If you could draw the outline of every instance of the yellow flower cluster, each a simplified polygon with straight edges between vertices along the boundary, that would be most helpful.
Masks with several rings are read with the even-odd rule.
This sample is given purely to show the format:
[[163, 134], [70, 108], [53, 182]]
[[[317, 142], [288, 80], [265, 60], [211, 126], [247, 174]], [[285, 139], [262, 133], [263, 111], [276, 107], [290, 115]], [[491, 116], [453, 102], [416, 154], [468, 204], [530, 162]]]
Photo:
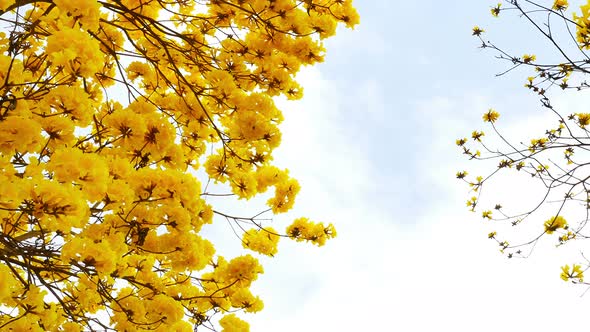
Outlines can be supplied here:
[[222, 332], [249, 332], [249, 324], [244, 321], [240, 319], [234, 314], [230, 314], [225, 316], [220, 320], [220, 324], [223, 328]]
[[573, 19], [576, 24], [576, 39], [578, 43], [582, 48], [586, 49], [590, 49], [590, 1], [588, 3], [580, 7], [581, 13], [579, 17], [575, 12], [573, 15]]
[[76, 1], [64, 0], [55, 0], [54, 3], [60, 11], [66, 15], [77, 19], [81, 27], [93, 31], [97, 31], [99, 28], [100, 6], [97, 0], [80, 0]]
[[582, 266], [578, 264], [574, 264], [572, 269], [568, 264], [562, 267], [561, 266], [562, 271], [560, 276], [562, 280], [566, 281], [566, 282], [571, 279], [572, 279], [577, 282], [583, 282], [584, 275], [583, 274]]
[[548, 139], [543, 137], [544, 138], [532, 139], [531, 138], [529, 149], [529, 151], [533, 152], [542, 150], [548, 145], [546, 144], [550, 141]]
[[523, 63], [528, 64], [535, 61], [537, 56], [529, 54], [524, 54], [522, 58]]
[[298, 241], [308, 241], [318, 246], [323, 246], [327, 240], [336, 236], [336, 231], [332, 223], [326, 226], [322, 223], [316, 223], [312, 222], [307, 218], [297, 218], [287, 229], [287, 234]]
[[485, 30], [484, 30], [478, 26], [474, 26], [472, 29], [472, 35], [476, 36], [480, 36], [481, 34], [485, 32]]
[[553, 6], [551, 7], [555, 10], [561, 11], [567, 9], [568, 5], [569, 7], [568, 0], [555, 0]]
[[[5, 330], [72, 331], [111, 328], [123, 331], [191, 331], [217, 313], [225, 316], [218, 321], [224, 331], [248, 331], [248, 325], [230, 311], [258, 312], [263, 309], [263, 302], [249, 288], [263, 270], [257, 259], [249, 255], [226, 259], [216, 255], [215, 247], [200, 230], [228, 205], [210, 199], [200, 183], [218, 182], [237, 198], [247, 200], [272, 189], [266, 204], [275, 215], [291, 210], [301, 186], [286, 170], [273, 166], [273, 151], [280, 145], [283, 115], [274, 102], [275, 95], [298, 100], [303, 90], [294, 77], [302, 67], [324, 61], [324, 39], [335, 35], [339, 23], [353, 28], [360, 20], [351, 0], [301, 1], [290, 0], [216, 1], [170, 1], [108, 0], [0, 1], [0, 15], [9, 34], [0, 32], [0, 193], [0, 308], [0, 326]], [[254, 228], [245, 232], [242, 246], [265, 255], [275, 256], [280, 235], [321, 246], [336, 234], [332, 223], [327, 226], [300, 218], [283, 235], [251, 219]]]
[[466, 202], [466, 206], [470, 208], [470, 211], [474, 212], [477, 204], [477, 197], [473, 196], [468, 200]]
[[577, 118], [578, 124], [581, 128], [584, 128], [590, 124], [590, 113], [577, 113], [575, 114]]
[[244, 233], [242, 240], [243, 246], [244, 247], [265, 255], [272, 256], [277, 253], [278, 249], [277, 246], [279, 241], [279, 237], [277, 233], [272, 227], [267, 227], [263, 229], [251, 229]]
[[500, 114], [494, 110], [493, 109], [489, 109], [488, 112], [484, 113], [483, 118], [484, 122], [489, 122], [494, 123], [499, 118]]
[[551, 234], [555, 231], [559, 229], [567, 229], [568, 227], [567, 221], [561, 216], [555, 216], [557, 217], [552, 217], [546, 221], [545, 221], [544, 225], [545, 231], [547, 234]]
[[[100, 50], [99, 45], [99, 41], [93, 38], [86, 32], [78, 28], [71, 28], [66, 26], [62, 26], [47, 38], [47, 44], [45, 51], [54, 68], [55, 72], [64, 72], [68, 74], [84, 77], [94, 76], [99, 71], [105, 61], [105, 57]], [[90, 110], [84, 110], [83, 111], [90, 112]]]
[[494, 7], [492, 7], [490, 11], [491, 11], [492, 16], [497, 17], [498, 17], [501, 10], [501, 3], [499, 3]]

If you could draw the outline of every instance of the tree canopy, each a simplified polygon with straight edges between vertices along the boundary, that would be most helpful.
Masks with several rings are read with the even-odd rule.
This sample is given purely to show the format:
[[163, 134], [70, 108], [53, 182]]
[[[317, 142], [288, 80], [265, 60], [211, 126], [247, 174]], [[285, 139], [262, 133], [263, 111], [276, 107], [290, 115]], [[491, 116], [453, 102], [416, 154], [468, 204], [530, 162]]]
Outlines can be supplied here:
[[[225, 332], [249, 330], [236, 311], [257, 312], [264, 307], [260, 298], [250, 292], [250, 285], [263, 270], [255, 255], [275, 255], [280, 236], [321, 245], [336, 235], [334, 226], [299, 217], [280, 232], [267, 223], [270, 216], [290, 211], [300, 187], [287, 171], [272, 165], [272, 151], [280, 145], [282, 113], [275, 105], [273, 97], [301, 98], [303, 92], [294, 77], [302, 66], [316, 64], [324, 59], [323, 39], [334, 35], [339, 22], [353, 28], [360, 20], [350, 0], [209, 0], [0, 0], [0, 262], [0, 329], [29, 331], [132, 330], [185, 331], [222, 328]], [[256, 253], [226, 258], [216, 255], [215, 246], [200, 233], [203, 226], [221, 218], [231, 222], [244, 247]], [[254, 217], [235, 216], [208, 200], [213, 196], [231, 196], [246, 200], [271, 190], [266, 209]], [[228, 190], [215, 193], [207, 189], [211, 180]]]
[[[490, 129], [473, 131], [470, 138], [458, 138], [456, 143], [469, 160], [483, 161], [488, 167], [488, 174], [472, 176], [466, 171], [460, 171], [455, 175], [471, 187], [471, 194], [465, 205], [472, 211], [478, 211], [492, 229], [488, 237], [497, 242], [501, 251], [510, 258], [529, 256], [539, 243], [548, 242], [558, 246], [573, 246], [581, 251], [581, 258], [568, 257], [558, 274], [565, 281], [588, 284], [583, 275], [590, 265], [590, 260], [584, 254], [583, 241], [590, 237], [586, 226], [590, 218], [590, 128], [590, 113], [564, 109], [561, 103], [554, 103], [556, 96], [568, 95], [564, 98], [571, 98], [571, 93], [585, 94], [590, 85], [587, 79], [590, 68], [590, 1], [585, 0], [576, 5], [571, 4], [566, 0], [556, 0], [549, 4], [539, 1], [520, 1], [512, 0], [501, 2], [491, 7], [491, 14], [501, 20], [507, 15], [515, 15], [538, 36], [544, 51], [538, 54], [525, 50], [508, 50], [495, 42], [489, 41], [484, 28], [475, 25], [471, 33], [480, 41], [480, 48], [494, 52], [496, 58], [508, 62], [508, 69], [497, 76], [511, 75], [517, 68], [528, 72], [528, 77], [523, 80], [524, 87], [539, 97], [541, 109], [552, 117], [552, 125], [541, 132], [532, 132], [524, 125], [518, 129], [529, 134], [530, 142], [516, 142], [502, 130], [501, 112], [491, 109], [483, 111], [482, 120], [488, 124]], [[511, 201], [501, 201], [502, 197], [489, 197], [483, 190], [497, 181], [504, 175], [532, 179], [538, 186], [528, 191], [526, 198], [535, 199], [532, 203], [524, 203], [526, 197], [510, 197]], [[514, 183], [504, 183], [504, 193], [518, 189]]]

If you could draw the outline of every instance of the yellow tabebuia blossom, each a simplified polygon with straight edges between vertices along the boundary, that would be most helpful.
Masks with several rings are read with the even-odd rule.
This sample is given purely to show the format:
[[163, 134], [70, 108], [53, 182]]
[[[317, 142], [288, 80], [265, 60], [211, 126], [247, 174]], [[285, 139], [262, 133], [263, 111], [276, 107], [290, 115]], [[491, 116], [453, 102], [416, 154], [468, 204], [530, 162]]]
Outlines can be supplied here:
[[577, 118], [579, 126], [583, 128], [589, 125], [590, 123], [590, 113], [576, 113]]
[[558, 11], [567, 9], [568, 5], [569, 7], [568, 0], [555, 0], [553, 6], [551, 7], [555, 10], [559, 10]]
[[583, 271], [581, 265], [577, 264], [574, 264], [572, 269], [568, 264], [562, 267], [561, 266], [562, 271], [560, 276], [562, 280], [567, 281], [571, 279], [573, 279], [578, 282], [583, 282], [584, 274], [583, 276]]
[[104, 56], [100, 50], [100, 43], [85, 32], [79, 29], [66, 27], [57, 30], [47, 38], [47, 45], [44, 51], [46, 52], [56, 71], [65, 71], [69, 74], [85, 77], [94, 76], [100, 69], [104, 62], [103, 58]]
[[484, 113], [483, 118], [484, 122], [489, 122], [494, 123], [499, 118], [500, 114], [494, 110], [493, 109], [489, 109], [488, 112]]
[[499, 3], [494, 7], [492, 7], [490, 11], [491, 11], [492, 16], [497, 17], [498, 17], [501, 10], [501, 8], [500, 10], [502, 4], [500, 3]]
[[567, 229], [568, 225], [566, 219], [561, 216], [557, 216], [549, 219], [544, 223], [545, 231], [547, 234], [551, 234], [555, 231], [559, 229]]
[[297, 218], [287, 229], [287, 234], [298, 241], [308, 241], [318, 246], [323, 246], [326, 242], [326, 240], [336, 236], [336, 230], [332, 224], [327, 225], [327, 226], [322, 223], [311, 222], [308, 218]]
[[580, 7], [581, 12], [579, 17], [577, 13], [573, 13], [573, 19], [576, 24], [576, 39], [578, 43], [582, 48], [586, 49], [590, 48], [590, 3], [585, 4]]
[[472, 134], [472, 138], [477, 141], [481, 141], [481, 137], [485, 136], [485, 133], [482, 131], [473, 131]]
[[529, 54], [524, 54], [522, 58], [523, 63], [527, 64], [535, 61], [537, 56]]
[[246, 322], [240, 319], [234, 314], [224, 316], [220, 321], [220, 324], [223, 328], [222, 332], [248, 332], [250, 331], [249, 326]]
[[[286, 170], [273, 165], [273, 152], [281, 143], [280, 125], [284, 117], [273, 98], [301, 99], [303, 89], [294, 78], [301, 68], [321, 62], [325, 56], [324, 40], [334, 35], [340, 24], [353, 28], [360, 19], [350, 0], [302, 1], [190, 1], [90, 0], [14, 1], [0, 0], [0, 14], [6, 32], [0, 32], [0, 259], [0, 329], [13, 331], [72, 331], [113, 329], [123, 331], [192, 331], [215, 322], [226, 332], [250, 330], [234, 311], [259, 312], [265, 305], [249, 288], [264, 270], [255, 256], [220, 257], [203, 228], [214, 222], [230, 223], [245, 248], [270, 257], [276, 255], [280, 236], [322, 245], [337, 234], [333, 226], [298, 218], [282, 235], [268, 225], [272, 216], [292, 210], [301, 185]], [[232, 210], [235, 202], [221, 203], [219, 199], [249, 200], [267, 191], [266, 204], [255, 217], [244, 217]]]
[[479, 36], [484, 32], [486, 31], [484, 30], [478, 26], [474, 26], [476, 27], [473, 27], [472, 31], [472, 35], [477, 36]]
[[270, 227], [262, 229], [251, 229], [245, 232], [242, 241], [244, 248], [247, 248], [265, 255], [272, 256], [277, 253], [278, 249], [277, 247], [279, 239], [279, 236], [275, 230]]
[[66, 0], [54, 0], [54, 3], [60, 11], [67, 13], [67, 15], [75, 17], [81, 26], [92, 31], [95, 31], [99, 29], [100, 6], [97, 0], [80, 0], [76, 1]]

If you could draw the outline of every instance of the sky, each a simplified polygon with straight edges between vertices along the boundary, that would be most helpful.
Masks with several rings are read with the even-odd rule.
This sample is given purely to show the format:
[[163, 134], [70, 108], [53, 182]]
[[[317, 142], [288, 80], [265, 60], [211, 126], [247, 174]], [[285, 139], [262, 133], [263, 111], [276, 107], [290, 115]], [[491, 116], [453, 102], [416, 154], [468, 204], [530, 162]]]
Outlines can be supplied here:
[[[579, 260], [579, 252], [554, 247], [552, 243], [538, 246], [529, 258], [509, 260], [499, 252], [497, 243], [487, 239], [489, 227], [479, 214], [469, 212], [464, 203], [471, 195], [467, 186], [454, 178], [458, 170], [479, 170], [477, 163], [467, 161], [455, 145], [455, 139], [469, 135], [474, 130], [487, 130], [480, 116], [491, 107], [500, 112], [502, 129], [519, 139], [542, 134], [552, 118], [541, 109], [539, 99], [522, 87], [530, 73], [521, 69], [500, 77], [494, 77], [510, 65], [494, 58], [494, 53], [479, 49], [479, 41], [470, 34], [474, 24], [485, 28], [486, 36], [517, 54], [546, 52], [547, 46], [516, 14], [496, 19], [488, 13], [495, 1], [355, 1], [362, 23], [354, 30], [340, 29], [338, 35], [327, 42], [326, 63], [304, 69], [297, 78], [305, 89], [304, 99], [294, 102], [277, 101], [284, 114], [283, 143], [275, 153], [276, 165], [287, 167], [303, 186], [293, 212], [275, 217], [273, 226], [287, 225], [298, 216], [336, 224], [339, 236], [322, 247], [282, 240], [277, 257], [264, 259], [265, 273], [252, 288], [264, 299], [265, 309], [260, 313], [243, 316], [250, 322], [252, 331], [465, 331], [546, 331], [574, 327], [587, 312], [590, 295], [583, 295], [586, 288], [561, 281], [560, 266]], [[504, 181], [493, 193], [516, 205], [528, 198], [518, 190], [535, 190], [526, 183]], [[566, 109], [582, 109], [583, 97], [558, 96], [554, 102]], [[240, 250], [229, 245], [221, 253]]]

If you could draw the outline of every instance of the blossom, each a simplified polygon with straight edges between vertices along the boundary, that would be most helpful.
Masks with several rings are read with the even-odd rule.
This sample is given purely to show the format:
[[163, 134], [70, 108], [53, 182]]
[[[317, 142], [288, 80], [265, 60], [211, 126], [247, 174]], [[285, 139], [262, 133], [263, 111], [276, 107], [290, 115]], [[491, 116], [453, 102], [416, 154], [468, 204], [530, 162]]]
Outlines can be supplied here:
[[494, 123], [499, 117], [500, 116], [499, 113], [492, 109], [489, 109], [488, 112], [484, 113], [483, 118], [484, 122], [489, 122]]
[[307, 218], [297, 218], [291, 225], [287, 227], [287, 234], [298, 241], [308, 241], [318, 246], [323, 246], [327, 240], [336, 236], [336, 230], [332, 224], [325, 225], [322, 223], [316, 223], [311, 221]]
[[499, 3], [494, 7], [490, 9], [492, 16], [497, 17], [498, 17], [501, 10], [500, 7], [501, 7], [501, 3]]
[[244, 321], [240, 319], [234, 314], [228, 314], [223, 317], [219, 322], [223, 329], [221, 332], [249, 332], [249, 324]]
[[545, 231], [547, 234], [551, 234], [555, 231], [559, 229], [567, 229], [568, 225], [566, 219], [561, 216], [555, 216], [545, 221], [544, 225]]
[[579, 126], [582, 128], [583, 128], [590, 124], [590, 113], [576, 113], [577, 118]]
[[568, 265], [562, 266], [561, 269], [562, 271], [560, 276], [562, 280], [567, 281], [570, 279], [577, 279], [578, 282], [583, 282], [584, 274], [583, 276], [583, 271], [581, 265], [577, 264], [573, 264], [573, 269]]
[[481, 137], [485, 135], [485, 133], [481, 131], [473, 131], [472, 134], [472, 138], [477, 141], [481, 141]]
[[526, 64], [533, 62], [536, 60], [536, 56], [535, 55], [525, 54], [524, 56], [523, 54], [523, 59], [522, 61]]
[[242, 240], [243, 247], [247, 248], [265, 255], [272, 256], [277, 253], [278, 249], [277, 247], [279, 239], [278, 233], [271, 227], [267, 227], [263, 229], [251, 229], [244, 233]]
[[472, 31], [472, 35], [477, 36], [479, 36], [484, 32], [486, 31], [477, 26], [476, 26], [474, 27], [473, 27]]
[[567, 9], [568, 5], [569, 7], [568, 0], [555, 0], [553, 6], [551, 7], [555, 10], [561, 11]]
[[61, 68], [72, 74], [86, 77], [91, 76], [100, 71], [100, 67], [104, 61], [104, 56], [100, 50], [99, 42], [87, 33], [79, 29], [64, 27], [62, 30], [56, 31], [47, 38], [47, 46], [45, 50], [54, 66]]
[[94, 31], [97, 31], [99, 26], [98, 21], [100, 14], [100, 6], [97, 0], [54, 0], [54, 4], [62, 11], [67, 15], [76, 18], [84, 28]]

